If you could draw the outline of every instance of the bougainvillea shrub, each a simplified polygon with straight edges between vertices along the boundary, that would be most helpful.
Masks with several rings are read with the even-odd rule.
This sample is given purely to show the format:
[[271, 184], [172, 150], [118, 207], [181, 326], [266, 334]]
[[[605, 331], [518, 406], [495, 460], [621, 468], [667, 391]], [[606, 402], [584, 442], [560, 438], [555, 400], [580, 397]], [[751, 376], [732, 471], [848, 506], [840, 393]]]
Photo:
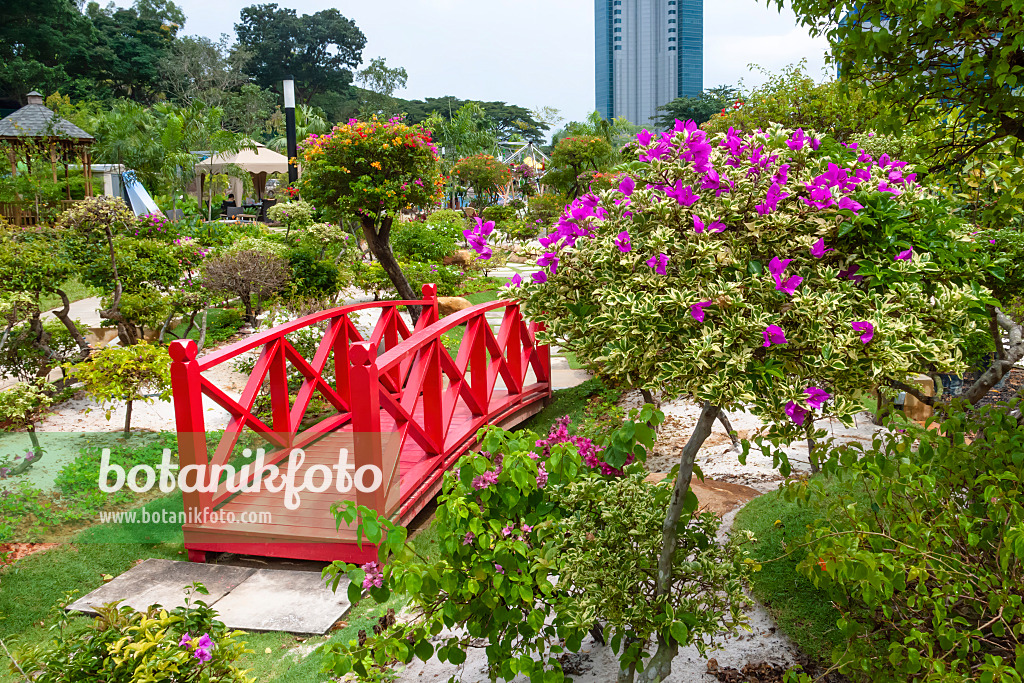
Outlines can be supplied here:
[[[977, 329], [986, 293], [970, 282], [979, 254], [970, 234], [900, 161], [872, 155], [798, 129], [743, 134], [733, 130], [712, 139], [691, 123], [678, 122], [674, 130], [660, 135], [642, 131], [636, 140], [637, 157], [616, 187], [582, 196], [567, 207], [551, 235], [541, 240], [548, 251], [537, 261], [542, 270], [512, 283], [530, 318], [547, 324], [546, 340], [557, 341], [605, 375], [631, 386], [676, 396], [688, 395], [728, 411], [745, 405], [792, 437], [805, 431], [815, 411], [847, 417], [864, 408], [871, 388], [901, 382], [921, 371], [956, 371], [962, 368], [958, 340]], [[474, 245], [486, 253], [486, 228], [476, 228]]]

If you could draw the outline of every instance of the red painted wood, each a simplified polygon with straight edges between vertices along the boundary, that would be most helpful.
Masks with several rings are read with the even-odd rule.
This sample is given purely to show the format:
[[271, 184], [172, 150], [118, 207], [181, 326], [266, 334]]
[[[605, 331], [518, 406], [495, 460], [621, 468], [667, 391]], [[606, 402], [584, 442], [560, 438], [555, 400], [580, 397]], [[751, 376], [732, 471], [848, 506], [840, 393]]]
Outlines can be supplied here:
[[[265, 463], [283, 466], [292, 446], [306, 449], [305, 468], [334, 466], [338, 454], [316, 444], [329, 431], [351, 432], [355, 440], [352, 456], [357, 468], [371, 463], [385, 470], [384, 443], [394, 443], [399, 449], [394, 472], [384, 472], [385, 486], [375, 492], [303, 491], [300, 509], [288, 510], [284, 505], [284, 492], [232, 493], [222, 487], [214, 494], [186, 494], [186, 505], [212, 505], [223, 513], [271, 513], [273, 522], [226, 525], [203, 522], [184, 526], [186, 547], [197, 554], [226, 551], [296, 558], [354, 560], [374, 557], [373, 547], [355, 548], [353, 529], [337, 529], [329, 507], [343, 499], [353, 499], [406, 523], [440, 488], [443, 473], [476, 444], [475, 433], [486, 424], [513, 425], [539, 411], [551, 396], [548, 348], [535, 344], [536, 325], [525, 324], [515, 301], [484, 303], [439, 320], [435, 287], [426, 285], [422, 301], [361, 304], [326, 311], [294, 321], [198, 359], [185, 341], [172, 344], [172, 375], [182, 463], [227, 465], [243, 434], [256, 433], [269, 440], [273, 449], [265, 455]], [[236, 401], [200, 373], [241, 354], [261, 347], [260, 356], [240, 398]], [[231, 419], [212, 457], [207, 454], [202, 408], [203, 394], [226, 409]], [[312, 359], [303, 358], [285, 338], [287, 334], [327, 320], [327, 331]], [[348, 314], [375, 306], [383, 311], [368, 341], [363, 341]], [[265, 381], [270, 389], [272, 428], [252, 414], [254, 403]], [[440, 336], [459, 325], [466, 325], [462, 346], [454, 359], [444, 347]], [[421, 305], [418, 323], [411, 331], [398, 313], [398, 305]], [[287, 373], [290, 366], [304, 378], [293, 402], [287, 392]], [[495, 335], [484, 314], [503, 308], [503, 321]], [[310, 421], [309, 409], [318, 394], [328, 410]], [[193, 428], [200, 437], [188, 437], [185, 428]]]

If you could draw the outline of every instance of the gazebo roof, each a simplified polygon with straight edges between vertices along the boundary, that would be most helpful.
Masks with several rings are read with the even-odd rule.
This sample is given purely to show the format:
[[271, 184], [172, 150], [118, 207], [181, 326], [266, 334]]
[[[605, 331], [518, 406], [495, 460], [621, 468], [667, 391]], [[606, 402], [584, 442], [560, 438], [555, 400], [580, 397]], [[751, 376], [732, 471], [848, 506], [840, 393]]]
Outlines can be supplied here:
[[10, 115], [0, 120], [0, 139], [19, 139], [27, 137], [39, 138], [52, 137], [68, 138], [80, 142], [91, 142], [95, 139], [79, 127], [61, 118], [42, 104], [42, 95], [34, 90], [28, 96], [28, 103]]

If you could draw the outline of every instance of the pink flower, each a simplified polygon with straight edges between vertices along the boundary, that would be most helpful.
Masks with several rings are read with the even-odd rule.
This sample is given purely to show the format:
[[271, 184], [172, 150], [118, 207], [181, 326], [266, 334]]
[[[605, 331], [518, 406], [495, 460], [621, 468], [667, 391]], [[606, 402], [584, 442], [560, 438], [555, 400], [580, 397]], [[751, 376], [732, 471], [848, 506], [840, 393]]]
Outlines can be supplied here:
[[528, 533], [532, 531], [534, 527], [529, 525], [523, 524], [521, 527], [523, 533]]
[[462, 542], [462, 545], [468, 545], [474, 541], [475, 537], [472, 532], [467, 532]]
[[366, 574], [362, 584], [364, 590], [374, 587], [381, 587], [383, 582], [383, 575], [377, 562], [374, 561], [361, 566]]
[[661, 253], [657, 256], [653, 256], [644, 263], [654, 270], [658, 275], [666, 275], [666, 268], [669, 258], [666, 254]]
[[705, 319], [705, 315], [704, 308], [713, 305], [713, 301], [708, 301], [704, 302], [699, 302], [690, 306], [690, 312], [692, 317], [698, 322], [704, 323]]
[[773, 345], [779, 345], [788, 343], [783, 329], [776, 325], [769, 325], [763, 332], [764, 340], [763, 347], [769, 347]]
[[613, 241], [621, 253], [626, 253], [631, 251], [631, 242], [630, 237], [627, 231], [621, 231]]
[[502, 529], [502, 535], [506, 537], [510, 536], [513, 532], [514, 528], [510, 525], [508, 525]]
[[809, 413], [806, 409], [791, 401], [787, 403], [785, 410], [786, 415], [790, 417], [792, 421], [798, 425], [803, 425]]
[[495, 571], [500, 574], [505, 574], [504, 570], [502, 566], [496, 563], [495, 564]]
[[913, 247], [904, 251], [900, 252], [894, 257], [894, 261], [905, 260], [911, 260], [913, 253]]
[[537, 482], [538, 488], [544, 488], [548, 480], [548, 473], [547, 473], [543, 462], [538, 464], [538, 472], [536, 480]]
[[817, 387], [812, 386], [805, 389], [805, 392], [808, 396], [807, 405], [815, 409], [821, 409], [825, 402], [831, 398], [831, 394]]
[[535, 272], [531, 275], [531, 279], [536, 283], [541, 284], [547, 281], [547, 274], [542, 270]]
[[822, 238], [812, 246], [811, 251], [812, 256], [819, 258], [824, 257], [825, 253], [830, 251], [834, 251], [834, 249], [825, 247], [825, 243], [824, 238]]
[[472, 479], [472, 485], [474, 489], [479, 490], [486, 488], [497, 483], [498, 477], [498, 473], [495, 471], [488, 471]]
[[873, 324], [867, 321], [857, 321], [851, 322], [851, 326], [854, 331], [861, 333], [860, 339], [862, 343], [867, 344], [872, 340], [874, 332]]

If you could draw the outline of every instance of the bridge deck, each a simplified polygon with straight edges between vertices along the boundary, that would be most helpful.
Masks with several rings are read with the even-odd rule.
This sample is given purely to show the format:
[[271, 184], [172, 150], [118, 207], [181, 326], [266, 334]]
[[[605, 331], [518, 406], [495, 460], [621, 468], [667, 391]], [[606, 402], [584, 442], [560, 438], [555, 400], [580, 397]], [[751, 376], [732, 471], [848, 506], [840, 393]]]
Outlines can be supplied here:
[[[267, 490], [231, 493], [220, 486], [214, 494], [186, 494], [186, 510], [210, 509], [217, 514], [198, 514], [183, 528], [190, 559], [203, 562], [208, 551], [305, 559], [365, 562], [377, 557], [375, 545], [355, 546], [355, 528], [337, 527], [330, 506], [349, 499], [376, 508], [404, 526], [440, 491], [443, 475], [464, 453], [474, 448], [476, 431], [490, 423], [510, 428], [541, 410], [551, 396], [550, 371], [546, 348], [534, 343], [535, 328], [522, 322], [515, 302], [500, 302], [473, 307], [441, 321], [431, 312], [431, 293], [425, 286], [424, 313], [414, 332], [403, 328], [399, 316], [384, 316], [367, 343], [351, 329], [333, 337], [328, 332], [315, 360], [291, 359], [317, 376], [309, 376], [297, 397], [286, 394], [285, 410], [275, 414], [275, 432], [283, 444], [266, 459], [286, 471], [288, 449], [301, 442], [305, 458], [294, 479], [322, 489], [323, 478], [309, 471], [318, 467], [320, 474], [338, 465], [338, 443], [352, 450], [356, 467], [378, 462], [385, 476], [381, 493], [340, 492], [332, 485], [323, 490], [300, 490], [296, 509], [285, 507], [287, 490]], [[225, 464], [246, 425], [263, 428], [250, 417], [254, 395], [265, 379], [258, 367], [238, 402], [220, 399], [235, 416], [213, 457], [195, 440], [182, 437], [197, 426], [186, 413], [189, 405], [202, 405], [201, 393], [218, 400], [217, 390], [197, 374], [216, 364], [208, 360], [189, 369], [193, 377], [184, 377], [190, 355], [183, 345], [172, 350], [174, 386], [181, 464]], [[313, 390], [319, 381], [318, 391], [348, 409], [329, 418], [329, 432], [309, 438], [298, 427]], [[265, 375], [274, 378], [276, 361], [282, 363], [293, 348], [284, 346], [284, 336], [302, 327], [294, 324], [264, 334]], [[460, 323], [467, 326], [462, 348], [454, 359], [441, 347], [440, 334]], [[380, 433], [382, 445], [370, 453], [353, 433], [355, 424], [364, 432]], [[335, 360], [341, 355], [350, 361], [334, 378], [326, 377], [328, 349], [333, 347]], [[505, 323], [496, 335], [487, 324], [484, 313], [505, 307]], [[344, 308], [310, 317], [312, 325], [330, 313], [334, 322], [345, 318]], [[288, 434], [278, 431], [279, 414], [292, 417]], [[218, 351], [218, 363], [238, 354]], [[250, 342], [239, 345], [240, 352], [255, 347]], [[296, 407], [306, 395], [306, 405]]]

